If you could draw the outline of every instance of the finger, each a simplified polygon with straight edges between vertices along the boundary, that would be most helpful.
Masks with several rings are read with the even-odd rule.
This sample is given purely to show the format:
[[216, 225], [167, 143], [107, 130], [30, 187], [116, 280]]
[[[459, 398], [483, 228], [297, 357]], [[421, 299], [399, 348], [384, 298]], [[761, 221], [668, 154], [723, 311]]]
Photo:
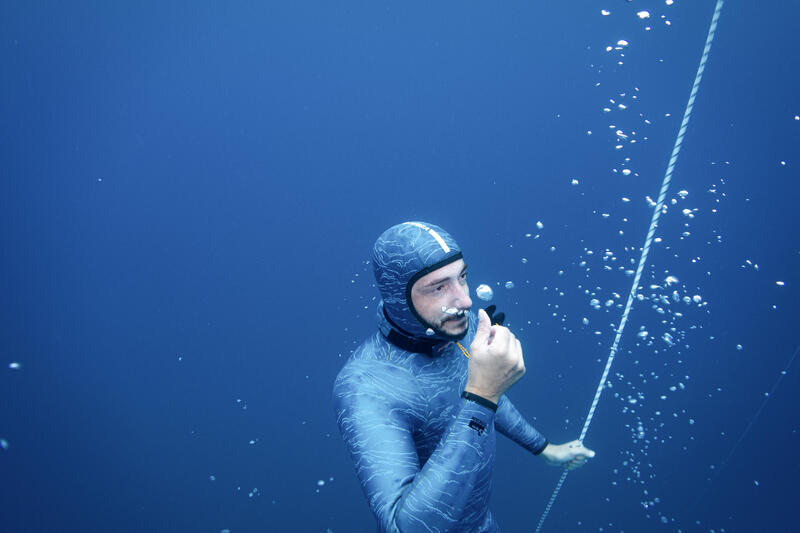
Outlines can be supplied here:
[[473, 342], [479, 345], [483, 345], [488, 343], [492, 329], [491, 322], [487, 313], [483, 309], [479, 309], [478, 316], [479, 321], [478, 324]]
[[509, 342], [508, 347], [509, 351], [516, 349], [517, 339], [513, 332], [512, 332], [506, 328], [508, 332]]
[[502, 326], [492, 326], [491, 329], [494, 334], [494, 339], [493, 344], [497, 347], [498, 351], [507, 353], [508, 352], [511, 340], [511, 335], [510, 331], [506, 328]]
[[584, 447], [583, 450], [587, 458], [591, 458], [595, 457], [596, 453], [592, 450]]
[[578, 439], [569, 443], [569, 447], [572, 452], [577, 454], [584, 455], [588, 458], [592, 458], [596, 455], [594, 451], [590, 449], [585, 447]]

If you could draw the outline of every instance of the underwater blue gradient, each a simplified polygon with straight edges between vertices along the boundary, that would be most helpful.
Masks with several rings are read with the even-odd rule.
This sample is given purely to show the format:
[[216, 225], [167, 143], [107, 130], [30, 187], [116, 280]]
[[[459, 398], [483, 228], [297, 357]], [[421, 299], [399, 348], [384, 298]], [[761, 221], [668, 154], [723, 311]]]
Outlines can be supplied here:
[[[48, 0], [0, 4], [0, 295], [0, 532], [291, 532], [350, 533], [377, 529], [333, 413], [330, 388], [351, 352], [376, 332], [371, 247], [383, 230], [405, 220], [424, 220], [448, 229], [469, 259], [471, 288], [490, 283], [496, 304], [524, 346], [527, 374], [510, 392], [516, 406], [552, 443], [577, 439], [620, 318], [617, 306], [591, 308], [589, 290], [607, 299], [630, 290], [631, 279], [619, 270], [642, 247], [651, 213], [644, 198], [658, 193], [713, 10], [713, 0], [491, 3], [354, 1], [350, 2], [113, 2]], [[799, 343], [800, 229], [797, 212], [800, 124], [797, 5], [728, 1], [725, 7], [669, 196], [689, 192], [661, 221], [642, 284], [662, 284], [668, 272], [680, 278], [681, 294], [701, 296], [707, 307], [681, 304], [672, 348], [660, 339], [669, 330], [648, 299], [636, 305], [586, 442], [598, 456], [568, 478], [544, 531], [795, 531], [800, 428], [798, 362], [781, 375]], [[560, 473], [515, 443], [499, 437], [489, 509], [504, 532], [532, 532]], [[632, 130], [641, 141], [616, 151], [615, 129]], [[623, 92], [630, 109], [601, 111]], [[631, 43], [622, 53], [604, 51], [620, 38]], [[628, 155], [633, 174], [614, 173]], [[683, 207], [697, 209], [694, 220], [680, 214]], [[635, 17], [644, 8], [653, 14], [648, 22]]]

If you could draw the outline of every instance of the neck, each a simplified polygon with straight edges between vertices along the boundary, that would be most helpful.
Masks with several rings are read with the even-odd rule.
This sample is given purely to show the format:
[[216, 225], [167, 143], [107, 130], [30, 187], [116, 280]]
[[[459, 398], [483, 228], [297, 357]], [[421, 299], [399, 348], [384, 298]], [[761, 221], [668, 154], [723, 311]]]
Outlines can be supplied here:
[[442, 349], [449, 341], [434, 337], [428, 338], [421, 338], [413, 336], [398, 326], [388, 315], [383, 308], [383, 317], [389, 324], [388, 332], [381, 328], [381, 332], [390, 343], [404, 350], [416, 353], [423, 353], [429, 355], [433, 355]]

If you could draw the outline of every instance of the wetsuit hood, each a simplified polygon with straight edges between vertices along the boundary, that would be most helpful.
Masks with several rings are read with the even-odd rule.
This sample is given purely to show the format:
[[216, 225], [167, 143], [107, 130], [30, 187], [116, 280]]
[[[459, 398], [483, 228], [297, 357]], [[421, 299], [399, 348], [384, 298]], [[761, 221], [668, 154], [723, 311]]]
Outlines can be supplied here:
[[379, 308], [379, 326], [384, 335], [389, 336], [386, 330], [394, 330], [406, 337], [424, 344], [435, 344], [444, 341], [460, 340], [464, 335], [452, 336], [435, 329], [422, 318], [416, 311], [411, 300], [411, 288], [418, 279], [431, 272], [462, 258], [460, 247], [452, 237], [440, 227], [424, 222], [405, 222], [387, 229], [377, 240], [373, 248], [373, 268], [377, 285], [382, 298]]

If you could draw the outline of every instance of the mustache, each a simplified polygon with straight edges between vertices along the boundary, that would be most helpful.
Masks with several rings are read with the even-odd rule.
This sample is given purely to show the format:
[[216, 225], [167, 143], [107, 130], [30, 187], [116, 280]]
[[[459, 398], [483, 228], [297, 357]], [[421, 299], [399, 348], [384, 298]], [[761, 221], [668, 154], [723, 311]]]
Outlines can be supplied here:
[[469, 308], [463, 309], [454, 314], [449, 314], [443, 319], [441, 323], [443, 324], [450, 321], [459, 321], [463, 319], [469, 315], [467, 315]]

